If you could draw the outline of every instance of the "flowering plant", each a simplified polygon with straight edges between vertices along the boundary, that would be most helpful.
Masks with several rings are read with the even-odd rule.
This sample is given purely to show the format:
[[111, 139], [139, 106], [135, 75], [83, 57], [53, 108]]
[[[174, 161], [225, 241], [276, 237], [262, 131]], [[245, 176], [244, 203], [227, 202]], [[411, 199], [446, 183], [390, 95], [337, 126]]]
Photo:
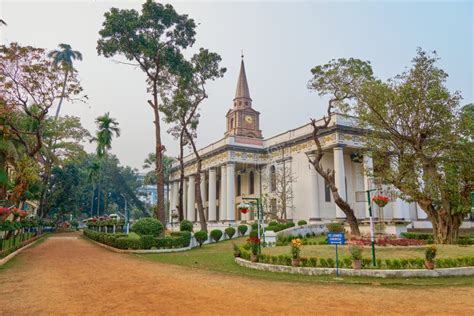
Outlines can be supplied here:
[[252, 253], [252, 254], [257, 255], [259, 251], [260, 241], [260, 239], [256, 237], [251, 237], [247, 239], [247, 241], [250, 246]]
[[372, 198], [372, 201], [378, 205], [379, 207], [383, 207], [387, 205], [387, 204], [390, 200], [389, 197], [381, 195], [377, 195]]
[[292, 257], [293, 259], [297, 259], [300, 257], [301, 247], [302, 244], [301, 239], [297, 238], [291, 241], [291, 251]]
[[2, 216], [10, 214], [11, 210], [8, 208], [0, 208], [0, 216]]

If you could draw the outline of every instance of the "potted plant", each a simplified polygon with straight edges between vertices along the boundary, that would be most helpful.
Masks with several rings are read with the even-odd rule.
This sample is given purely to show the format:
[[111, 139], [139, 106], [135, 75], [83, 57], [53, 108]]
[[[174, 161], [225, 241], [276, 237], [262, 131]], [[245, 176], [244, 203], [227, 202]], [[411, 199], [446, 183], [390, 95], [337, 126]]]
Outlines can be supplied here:
[[373, 202], [377, 204], [380, 208], [382, 208], [387, 205], [390, 200], [389, 197], [382, 195], [375, 195], [372, 199]]
[[258, 256], [260, 244], [260, 239], [257, 237], [251, 237], [247, 239], [248, 244], [250, 245], [251, 255], [251, 262], [258, 262]]
[[300, 256], [302, 241], [298, 238], [295, 239], [292, 239], [291, 244], [292, 263], [292, 266], [298, 267], [300, 264]]
[[248, 213], [250, 209], [250, 205], [246, 203], [243, 203], [243, 202], [238, 205], [238, 209], [241, 213], [246, 214]]
[[233, 242], [232, 241], [233, 251], [234, 257], [236, 258], [241, 256], [240, 248]]
[[359, 247], [355, 245], [349, 247], [349, 251], [351, 255], [352, 263], [352, 267], [357, 270], [361, 269], [362, 263], [362, 249]]
[[435, 257], [436, 259], [437, 250], [436, 246], [432, 245], [429, 245], [425, 250], [425, 267], [428, 269], [433, 270], [435, 266]]

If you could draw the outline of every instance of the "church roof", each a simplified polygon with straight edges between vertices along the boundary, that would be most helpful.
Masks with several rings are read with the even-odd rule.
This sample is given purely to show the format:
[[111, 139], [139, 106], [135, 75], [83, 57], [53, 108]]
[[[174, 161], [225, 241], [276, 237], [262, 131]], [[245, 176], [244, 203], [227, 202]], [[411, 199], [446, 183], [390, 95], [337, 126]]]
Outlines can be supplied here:
[[249, 99], [251, 100], [249, 90], [246, 74], [245, 69], [244, 62], [243, 58], [242, 58], [239, 76], [237, 83], [236, 93], [235, 96], [234, 100], [242, 98]]

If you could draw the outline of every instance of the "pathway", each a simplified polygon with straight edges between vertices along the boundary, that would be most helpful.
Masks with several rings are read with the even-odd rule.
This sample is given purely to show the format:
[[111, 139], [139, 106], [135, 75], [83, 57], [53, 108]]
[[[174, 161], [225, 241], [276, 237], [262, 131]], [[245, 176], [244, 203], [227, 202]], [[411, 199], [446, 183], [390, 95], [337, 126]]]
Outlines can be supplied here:
[[64, 234], [49, 238], [39, 245], [26, 250], [16, 258], [14, 266], [0, 272], [0, 315], [44, 314], [76, 314], [95, 315], [108, 313], [133, 315], [140, 314], [192, 315], [199, 314], [227, 315], [282, 314], [288, 315], [307, 314], [385, 314], [447, 314], [466, 315], [474, 313], [474, 288], [389, 288], [347, 285], [322, 285], [256, 280], [141, 260], [125, 254], [113, 253], [72, 234]]

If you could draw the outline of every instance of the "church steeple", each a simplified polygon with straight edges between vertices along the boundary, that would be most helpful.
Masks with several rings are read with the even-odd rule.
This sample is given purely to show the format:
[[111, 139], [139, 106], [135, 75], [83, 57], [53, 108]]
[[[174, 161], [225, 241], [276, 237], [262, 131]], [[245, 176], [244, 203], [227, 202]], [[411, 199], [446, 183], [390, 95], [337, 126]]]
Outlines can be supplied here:
[[233, 108], [229, 110], [226, 116], [227, 122], [225, 136], [234, 136], [241, 137], [263, 139], [262, 134], [259, 128], [259, 115], [260, 113], [252, 108], [252, 100], [250, 96], [243, 57], [242, 54], [240, 69], [235, 96], [233, 100]]
[[242, 57], [239, 75], [237, 83], [236, 91], [234, 101], [241, 99], [243, 102], [244, 100], [243, 99], [249, 100], [251, 101], [248, 84], [246, 75], [244, 62], [243, 58], [243, 54]]

